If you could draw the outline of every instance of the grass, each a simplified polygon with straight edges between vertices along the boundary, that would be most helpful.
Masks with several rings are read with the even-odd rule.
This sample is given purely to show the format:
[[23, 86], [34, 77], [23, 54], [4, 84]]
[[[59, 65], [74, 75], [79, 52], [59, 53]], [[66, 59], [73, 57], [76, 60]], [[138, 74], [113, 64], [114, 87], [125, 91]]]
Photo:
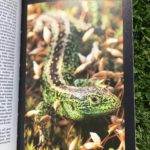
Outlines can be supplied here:
[[134, 54], [135, 62], [135, 92], [136, 112], [136, 140], [138, 149], [142, 150], [146, 150], [150, 149], [150, 98], [150, 49], [150, 0], [133, 0], [133, 18], [134, 38], [134, 50], [135, 56]]

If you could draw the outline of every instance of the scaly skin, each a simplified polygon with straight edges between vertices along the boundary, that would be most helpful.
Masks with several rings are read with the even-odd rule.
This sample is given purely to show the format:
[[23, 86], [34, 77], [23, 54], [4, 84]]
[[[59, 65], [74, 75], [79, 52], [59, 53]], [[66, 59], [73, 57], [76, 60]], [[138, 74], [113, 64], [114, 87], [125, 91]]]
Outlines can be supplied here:
[[[104, 88], [98, 88], [90, 86], [91, 87], [76, 87], [72, 85], [74, 78], [73, 72], [74, 72], [76, 68], [79, 64], [79, 59], [76, 53], [80, 51], [81, 44], [79, 37], [81, 37], [81, 33], [71, 24], [65, 15], [61, 14], [57, 14], [49, 13], [50, 14], [45, 14], [39, 18], [43, 20], [43, 24], [47, 26], [51, 32], [51, 37], [50, 50], [47, 61], [44, 68], [43, 75], [43, 90], [42, 90], [44, 101], [38, 108], [41, 112], [46, 112], [57, 100], [60, 104], [57, 110], [57, 114], [63, 117], [74, 121], [78, 121], [92, 117], [107, 114], [111, 112], [116, 111], [120, 106], [120, 101], [117, 96], [113, 95], [108, 89]], [[38, 19], [36, 27], [38, 26]]]

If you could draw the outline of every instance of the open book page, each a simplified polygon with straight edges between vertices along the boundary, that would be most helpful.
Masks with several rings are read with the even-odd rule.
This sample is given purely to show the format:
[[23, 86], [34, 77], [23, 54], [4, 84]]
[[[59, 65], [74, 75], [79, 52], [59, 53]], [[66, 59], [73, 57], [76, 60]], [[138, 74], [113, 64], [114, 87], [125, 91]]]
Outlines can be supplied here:
[[0, 3], [0, 150], [16, 150], [17, 140], [17, 129], [18, 107], [18, 95], [19, 80], [19, 76], [20, 44], [20, 35], [21, 13], [21, 1], [19, 0], [1, 0]]

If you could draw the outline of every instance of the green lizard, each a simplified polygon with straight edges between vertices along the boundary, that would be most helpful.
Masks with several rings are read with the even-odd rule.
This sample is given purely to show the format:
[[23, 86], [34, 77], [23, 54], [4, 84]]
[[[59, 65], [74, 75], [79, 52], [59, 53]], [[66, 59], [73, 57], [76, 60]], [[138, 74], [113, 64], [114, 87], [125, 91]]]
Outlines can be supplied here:
[[[49, 109], [57, 101], [59, 101], [59, 106], [56, 113], [65, 118], [75, 121], [79, 121], [88, 118], [106, 114], [116, 111], [120, 107], [121, 103], [118, 97], [113, 94], [106, 88], [98, 88], [90, 86], [86, 87], [76, 87], [72, 85], [74, 77], [73, 73], [79, 64], [79, 59], [77, 53], [81, 49], [79, 36], [80, 38], [82, 33], [77, 30], [65, 15], [61, 14], [48, 13], [43, 15], [39, 18], [42, 22], [41, 26], [48, 26], [50, 33], [50, 42], [49, 44], [50, 48], [49, 53], [44, 69], [42, 79], [43, 77], [43, 87], [42, 92], [44, 100], [37, 108], [41, 112], [46, 110], [44, 109]], [[38, 19], [34, 27], [40, 28], [38, 21]]]

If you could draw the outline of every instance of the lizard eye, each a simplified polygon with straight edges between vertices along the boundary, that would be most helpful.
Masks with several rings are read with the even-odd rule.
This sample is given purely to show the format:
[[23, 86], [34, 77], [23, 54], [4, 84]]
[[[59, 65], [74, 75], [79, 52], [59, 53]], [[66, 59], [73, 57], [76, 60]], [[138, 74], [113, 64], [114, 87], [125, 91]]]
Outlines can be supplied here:
[[91, 97], [91, 102], [94, 104], [99, 104], [99, 99], [96, 97]]
[[94, 98], [91, 98], [92, 102], [96, 103], [98, 100], [96, 97], [92, 97]]

